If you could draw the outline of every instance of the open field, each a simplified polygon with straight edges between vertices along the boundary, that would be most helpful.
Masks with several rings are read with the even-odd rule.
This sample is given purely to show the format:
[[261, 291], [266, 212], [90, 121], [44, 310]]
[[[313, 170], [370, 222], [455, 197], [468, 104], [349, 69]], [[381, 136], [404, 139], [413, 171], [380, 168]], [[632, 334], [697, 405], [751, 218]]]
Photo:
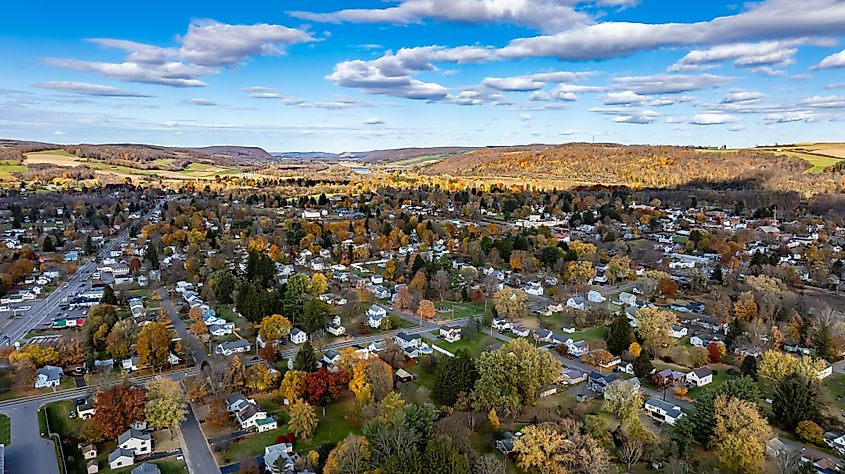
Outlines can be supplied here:
[[[202, 163], [191, 163], [185, 169], [177, 171], [150, 169], [144, 169], [112, 164], [97, 160], [90, 160], [77, 157], [62, 149], [57, 149], [30, 153], [26, 154], [25, 165], [0, 162], [0, 177], [16, 171], [25, 171], [26, 165], [35, 164], [47, 164], [62, 167], [72, 167], [83, 166], [100, 173], [124, 177], [156, 177], [175, 180], [212, 179], [216, 176], [232, 175], [242, 173], [238, 167], [228, 167]], [[173, 166], [175, 159], [161, 159], [153, 162], [153, 164], [163, 167]]]
[[433, 163], [441, 160], [443, 156], [439, 154], [433, 155], [426, 155], [418, 156], [402, 160], [397, 161], [390, 164], [393, 166], [410, 166], [427, 163]]

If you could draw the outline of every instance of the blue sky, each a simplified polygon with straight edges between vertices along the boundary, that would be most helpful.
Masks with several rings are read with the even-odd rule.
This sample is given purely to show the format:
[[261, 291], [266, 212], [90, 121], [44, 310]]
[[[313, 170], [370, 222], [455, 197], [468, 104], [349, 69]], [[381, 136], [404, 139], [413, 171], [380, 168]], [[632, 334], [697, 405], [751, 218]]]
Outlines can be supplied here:
[[0, 79], [0, 137], [68, 143], [139, 142], [184, 146], [223, 144], [256, 145], [271, 151], [351, 151], [411, 146], [492, 145], [584, 141], [745, 146], [798, 141], [845, 141], [840, 119], [845, 109], [845, 0], [767, 0], [751, 3], [644, 0], [471, 0], [337, 1], [152, 1], [142, 2], [17, 2], [4, 7], [7, 21], [0, 33], [0, 56], [5, 66]]

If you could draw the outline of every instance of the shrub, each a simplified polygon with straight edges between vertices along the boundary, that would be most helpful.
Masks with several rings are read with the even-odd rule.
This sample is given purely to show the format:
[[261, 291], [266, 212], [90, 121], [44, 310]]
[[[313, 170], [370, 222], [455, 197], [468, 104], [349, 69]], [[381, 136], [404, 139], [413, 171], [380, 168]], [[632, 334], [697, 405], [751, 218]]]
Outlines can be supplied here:
[[796, 427], [796, 434], [803, 440], [818, 445], [824, 444], [824, 436], [822, 428], [814, 422], [810, 420], [803, 420], [805, 421], [800, 421]]

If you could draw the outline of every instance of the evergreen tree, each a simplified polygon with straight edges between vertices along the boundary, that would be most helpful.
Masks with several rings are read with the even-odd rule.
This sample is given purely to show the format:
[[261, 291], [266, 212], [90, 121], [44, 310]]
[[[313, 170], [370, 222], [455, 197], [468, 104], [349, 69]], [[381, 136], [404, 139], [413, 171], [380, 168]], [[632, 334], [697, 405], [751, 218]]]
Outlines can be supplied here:
[[233, 302], [232, 295], [234, 291], [236, 283], [236, 279], [231, 271], [227, 269], [221, 270], [214, 273], [213, 278], [214, 283], [213, 287], [215, 295], [219, 303], [228, 304]]
[[113, 289], [110, 285], [106, 285], [103, 291], [103, 295], [98, 303], [102, 304], [113, 305], [117, 305], [117, 298]]
[[733, 397], [756, 404], [761, 396], [755, 381], [749, 377], [742, 377], [728, 380], [720, 386], [706, 388], [701, 392], [696, 400], [696, 411], [689, 416], [695, 427], [694, 432], [697, 440], [702, 443], [707, 442], [713, 433], [715, 426], [715, 399], [721, 395], [729, 398]]
[[826, 325], [821, 325], [815, 332], [812, 337], [812, 344], [817, 356], [831, 362], [838, 360], [838, 357], [831, 338], [829, 327]]
[[641, 378], [649, 377], [654, 369], [649, 355], [647, 350], [642, 350], [633, 363], [633, 368], [635, 376]]
[[423, 462], [422, 457], [416, 447], [415, 445], [402, 452], [393, 455], [387, 458], [380, 469], [383, 474], [422, 474], [425, 472], [431, 472], [427, 469], [423, 471]]
[[605, 337], [608, 351], [617, 356], [622, 354], [629, 347], [631, 343], [635, 341], [635, 337], [625, 314], [623, 313], [615, 318], [611, 323]]
[[159, 269], [159, 260], [158, 251], [156, 247], [151, 240], [149, 241], [146, 247], [144, 258], [149, 264], [151, 269]]
[[42, 243], [42, 250], [45, 252], [54, 252], [55, 250], [55, 246], [53, 240], [49, 237], [51, 236], [45, 236]]
[[741, 371], [742, 375], [752, 377], [755, 381], [757, 378], [757, 361], [755, 357], [748, 355], [746, 355], [743, 359], [741, 366]]
[[714, 270], [712, 274], [712, 279], [717, 282], [722, 283], [723, 281], [723, 272], [721, 266], [722, 265], [717, 265]]
[[315, 372], [317, 369], [317, 362], [315, 353], [310, 341], [306, 341], [299, 349], [294, 360], [294, 370], [297, 370], [307, 372]]
[[89, 233], [86, 238], [84, 244], [84, 250], [85, 254], [90, 256], [94, 253], [93, 242], [91, 237]]
[[441, 357], [436, 370], [434, 387], [431, 394], [432, 400], [439, 404], [449, 406], [454, 405], [461, 391], [468, 394], [472, 391], [478, 376], [475, 364], [472, 358], [464, 348], [455, 352], [455, 357]]
[[731, 349], [735, 340], [745, 332], [744, 322], [739, 318], [734, 318], [734, 320], [730, 323], [728, 332], [725, 338], [725, 344], [728, 349]]
[[821, 425], [823, 409], [818, 381], [793, 372], [779, 382], [772, 400], [772, 408], [775, 420], [784, 428], [793, 431], [800, 421], [809, 420]]
[[428, 443], [423, 456], [423, 464], [428, 472], [443, 474], [470, 474], [468, 457], [458, 451], [449, 438], [444, 437], [440, 437]]

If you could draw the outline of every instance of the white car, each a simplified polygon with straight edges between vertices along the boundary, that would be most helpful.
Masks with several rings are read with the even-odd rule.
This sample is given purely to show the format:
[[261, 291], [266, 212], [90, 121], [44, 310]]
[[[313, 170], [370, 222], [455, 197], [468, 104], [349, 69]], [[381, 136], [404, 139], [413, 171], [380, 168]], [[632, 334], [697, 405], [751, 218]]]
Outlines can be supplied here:
[[15, 309], [18, 311], [28, 311], [32, 309], [32, 306], [26, 305], [22, 306], [20, 306]]
[[3, 305], [5, 306], [0, 306], [0, 312], [7, 312], [11, 310], [9, 306]]

